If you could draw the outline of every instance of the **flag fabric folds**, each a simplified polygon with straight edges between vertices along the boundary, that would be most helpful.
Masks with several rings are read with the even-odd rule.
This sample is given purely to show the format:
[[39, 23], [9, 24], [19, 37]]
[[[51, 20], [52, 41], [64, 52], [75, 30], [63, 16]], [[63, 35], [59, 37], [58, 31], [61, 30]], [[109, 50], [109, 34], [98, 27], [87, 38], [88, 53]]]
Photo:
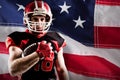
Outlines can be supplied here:
[[[53, 18], [51, 28], [51, 30], [55, 30], [59, 32], [65, 39], [67, 43], [67, 45], [64, 49], [64, 56], [66, 65], [69, 72], [70, 78], [70, 80], [120, 80], [120, 35], [119, 37], [120, 31], [120, 25], [119, 21], [120, 17], [120, 1], [118, 0], [42, 0], [46, 2], [50, 5], [53, 14]], [[9, 54], [5, 47], [5, 40], [8, 34], [15, 31], [24, 31], [25, 29], [23, 22], [23, 11], [26, 5], [33, 0], [25, 0], [21, 1], [17, 0], [1, 0], [0, 3], [0, 65], [1, 63], [0, 67], [0, 79], [5, 80], [17, 80], [17, 77], [13, 77], [9, 75], [7, 62], [8, 60]]]

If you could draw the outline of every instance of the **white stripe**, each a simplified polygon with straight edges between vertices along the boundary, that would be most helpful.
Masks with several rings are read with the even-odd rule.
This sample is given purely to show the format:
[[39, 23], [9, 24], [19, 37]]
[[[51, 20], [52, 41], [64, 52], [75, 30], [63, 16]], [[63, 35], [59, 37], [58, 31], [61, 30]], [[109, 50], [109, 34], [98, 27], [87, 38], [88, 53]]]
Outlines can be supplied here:
[[13, 27], [5, 26], [0, 26], [0, 42], [4, 42], [8, 34], [9, 34], [15, 31], [24, 31], [26, 29], [23, 27], [19, 27], [11, 26]]
[[69, 74], [70, 80], [107, 80], [109, 79], [96, 78], [84, 76], [80, 74], [77, 74], [73, 72], [69, 71]]
[[92, 56], [96, 56], [101, 57], [109, 61], [110, 62], [111, 62], [116, 65], [120, 67], [120, 49], [106, 49], [102, 48], [104, 49], [100, 48], [96, 48], [85, 46], [79, 42], [77, 42], [77, 41], [72, 39], [72, 38], [69, 37], [64, 35], [65, 40], [66, 38], [67, 45], [64, 49], [64, 53], [68, 53], [78, 55]]
[[8, 59], [9, 55], [5, 54], [1, 54], [0, 52], [0, 74], [8, 73]]
[[101, 26], [115, 27], [120, 27], [120, 6], [116, 6], [102, 5], [98, 4], [100, 5], [95, 5], [95, 9], [94, 20], [94, 25], [96, 26], [100, 26], [103, 27]]

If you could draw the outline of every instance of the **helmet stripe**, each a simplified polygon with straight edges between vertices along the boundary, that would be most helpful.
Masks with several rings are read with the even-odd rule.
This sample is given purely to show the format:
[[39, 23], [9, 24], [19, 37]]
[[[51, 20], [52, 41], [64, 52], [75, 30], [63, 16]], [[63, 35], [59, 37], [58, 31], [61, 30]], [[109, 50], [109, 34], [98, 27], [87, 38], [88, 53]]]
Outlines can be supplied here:
[[35, 1], [35, 7], [37, 11], [38, 9], [38, 5], [36, 0]]

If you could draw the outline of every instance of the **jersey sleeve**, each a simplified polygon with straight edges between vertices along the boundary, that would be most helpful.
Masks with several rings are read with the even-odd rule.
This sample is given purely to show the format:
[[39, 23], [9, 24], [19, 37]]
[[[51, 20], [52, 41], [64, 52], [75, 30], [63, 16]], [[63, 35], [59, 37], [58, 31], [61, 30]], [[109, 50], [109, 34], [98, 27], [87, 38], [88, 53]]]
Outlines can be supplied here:
[[65, 47], [66, 45], [66, 41], [62, 35], [62, 34], [57, 33], [61, 38], [62, 39], [63, 39], [61, 44], [60, 47]]
[[16, 46], [16, 45], [12, 39], [13, 38], [7, 37], [5, 42], [7, 50], [10, 46]]
[[7, 50], [10, 46], [17, 46], [18, 48], [19, 41], [16, 39], [18, 39], [18, 35], [15, 34], [18, 32], [14, 32], [10, 34], [7, 36], [5, 43], [6, 45]]
[[59, 49], [62, 48], [66, 46], [66, 42], [64, 38], [58, 33], [57, 32], [53, 32], [48, 35], [53, 37], [52, 38], [51, 40], [54, 45], [54, 46], [57, 51], [61, 50]]

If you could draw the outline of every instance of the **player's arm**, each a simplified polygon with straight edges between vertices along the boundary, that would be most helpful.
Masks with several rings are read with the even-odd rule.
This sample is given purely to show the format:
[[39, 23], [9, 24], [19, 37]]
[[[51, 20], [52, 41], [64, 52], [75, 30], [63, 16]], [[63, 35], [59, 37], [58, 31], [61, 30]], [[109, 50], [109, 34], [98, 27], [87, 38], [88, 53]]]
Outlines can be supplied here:
[[17, 47], [12, 38], [8, 37], [7, 36], [6, 43], [6, 47], [9, 51], [8, 67], [9, 73], [13, 76], [15, 76], [21, 74], [25, 72], [39, 61], [39, 58], [37, 53], [35, 52], [27, 56], [23, 57], [21, 57], [22, 52], [23, 52], [20, 47]]
[[57, 72], [59, 79], [60, 80], [69, 80], [69, 77], [67, 69], [64, 61], [63, 52], [63, 48], [61, 48], [57, 55], [57, 58], [55, 64]]
[[10, 74], [14, 76], [19, 75], [25, 72], [31, 68], [33, 66], [39, 61], [39, 57], [37, 53], [35, 52], [33, 52], [33, 53], [29, 55], [24, 57], [20, 57], [20, 56], [22, 53], [22, 51], [19, 47], [15, 46], [11, 46], [9, 47], [9, 51], [10, 57], [9, 55], [8, 65]]

